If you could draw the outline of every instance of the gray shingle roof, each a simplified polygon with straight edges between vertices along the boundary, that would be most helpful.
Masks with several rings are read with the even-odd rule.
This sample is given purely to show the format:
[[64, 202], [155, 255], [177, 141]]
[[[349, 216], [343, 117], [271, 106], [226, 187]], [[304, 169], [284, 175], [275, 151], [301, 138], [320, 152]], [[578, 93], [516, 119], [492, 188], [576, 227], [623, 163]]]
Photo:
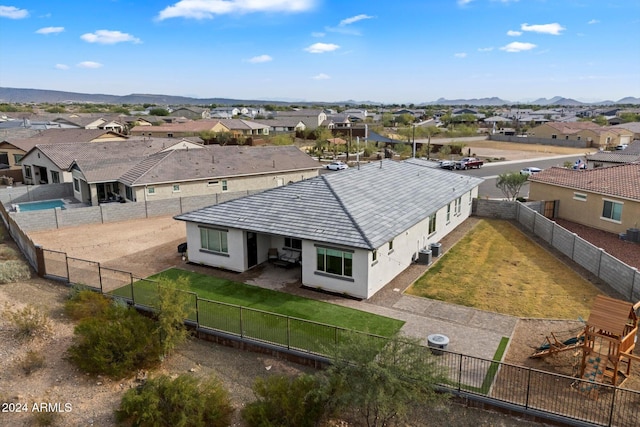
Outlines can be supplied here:
[[396, 162], [389, 159], [355, 168], [322, 175], [318, 177], [176, 216], [178, 220], [235, 228], [241, 228], [257, 232], [293, 237], [360, 248], [375, 249], [424, 219], [453, 200], [463, 195], [479, 185], [483, 179], [456, 174], [428, 167], [419, 160], [408, 162]]

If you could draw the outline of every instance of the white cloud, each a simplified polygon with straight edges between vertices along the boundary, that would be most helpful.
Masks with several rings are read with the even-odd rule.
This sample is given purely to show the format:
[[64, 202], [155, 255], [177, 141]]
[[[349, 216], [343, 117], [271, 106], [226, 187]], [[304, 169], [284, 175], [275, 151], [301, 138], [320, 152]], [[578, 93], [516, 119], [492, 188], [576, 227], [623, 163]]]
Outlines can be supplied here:
[[508, 32], [507, 30], [507, 34], [508, 36], [512, 36], [514, 37], [522, 35], [522, 32], [520, 31], [509, 30]]
[[39, 29], [34, 33], [47, 35], [50, 34], [56, 34], [60, 33], [64, 31], [64, 27], [46, 27]]
[[205, 0], [181, 0], [171, 6], [169, 6], [159, 12], [157, 19], [161, 20], [175, 18], [210, 19], [217, 15], [236, 13], [277, 12], [303, 12], [311, 9], [315, 6], [316, 0]]
[[467, 53], [463, 52], [459, 52], [461, 53], [456, 53], [455, 52], [454, 57], [459, 58], [463, 58], [467, 57]]
[[306, 51], [310, 53], [320, 53], [331, 52], [335, 50], [339, 49], [340, 46], [335, 44], [329, 43], [316, 43], [304, 49]]
[[248, 60], [248, 62], [253, 63], [263, 63], [272, 61], [274, 59], [270, 56], [265, 54], [263, 55], [261, 55], [253, 57]]
[[312, 37], [317, 38], [321, 38], [325, 36], [326, 34], [323, 32], [312, 32], [311, 35]]
[[495, 47], [487, 47], [483, 48], [478, 48], [478, 51], [481, 52], [489, 52], [495, 49], [493, 48]]
[[322, 73], [321, 73], [317, 75], [312, 77], [312, 79], [317, 80], [325, 80], [330, 79], [330, 76], [326, 74]]
[[64, 64], [56, 64], [55, 67], [56, 69], [61, 70], [68, 70], [70, 67], [68, 65]]
[[464, 6], [472, 2], [474, 0], [457, 0], [458, 5], [460, 6]]
[[77, 64], [77, 67], [81, 68], [94, 69], [102, 68], [103, 64], [97, 62], [91, 61], [84, 61]]
[[25, 9], [19, 9], [13, 6], [4, 6], [0, 5], [0, 17], [12, 19], [21, 19], [25, 18], [29, 16], [29, 12]]
[[521, 25], [521, 31], [527, 31], [546, 34], [556, 35], [560, 35], [566, 28], [562, 27], [560, 24], [556, 23], [547, 24], [531, 25], [525, 23]]
[[531, 43], [516, 42], [512, 42], [500, 48], [500, 50], [502, 50], [508, 52], [518, 52], [530, 50], [536, 47], [536, 45]]
[[98, 30], [94, 33], [87, 33], [82, 35], [81, 38], [83, 40], [90, 43], [109, 44], [114, 44], [122, 42], [126, 42], [141, 43], [141, 40], [129, 34], [118, 31], [102, 30]]
[[600, 21], [596, 19], [593, 19], [587, 22], [589, 23], [587, 24], [591, 25], [600, 23]]
[[340, 21], [339, 25], [342, 26], [348, 25], [359, 21], [368, 19], [372, 19], [374, 17], [364, 14], [360, 14], [358, 15], [344, 19]]

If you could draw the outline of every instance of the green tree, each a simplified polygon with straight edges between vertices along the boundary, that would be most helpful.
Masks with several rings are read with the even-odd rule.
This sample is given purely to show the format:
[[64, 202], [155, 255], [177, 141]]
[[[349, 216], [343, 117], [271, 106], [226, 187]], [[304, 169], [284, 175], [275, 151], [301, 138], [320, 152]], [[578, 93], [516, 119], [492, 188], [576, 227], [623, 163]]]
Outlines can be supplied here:
[[322, 389], [328, 398], [328, 410], [358, 419], [360, 423], [372, 427], [387, 426], [393, 424], [401, 424], [411, 419], [412, 409], [416, 406], [431, 406], [442, 402], [448, 396], [436, 392], [437, 385], [446, 383], [446, 379], [440, 372], [434, 356], [416, 339], [410, 339], [396, 335], [384, 343], [374, 337], [355, 334], [346, 338], [336, 347], [330, 366], [320, 374], [322, 378]]
[[269, 139], [269, 142], [273, 145], [281, 146], [288, 145], [293, 145], [294, 141], [294, 138], [290, 135], [275, 135]]
[[129, 389], [122, 398], [119, 408], [116, 412], [116, 417], [119, 422], [135, 426], [174, 427], [225, 427], [231, 425], [233, 410], [228, 393], [217, 379], [211, 377], [203, 382], [185, 373], [172, 380], [167, 375], [148, 380], [140, 387]]
[[156, 116], [169, 116], [170, 113], [169, 112], [167, 109], [159, 107], [155, 108], [153, 108], [149, 110], [149, 115]]
[[192, 302], [190, 294], [180, 289], [189, 289], [189, 279], [185, 276], [181, 276], [174, 280], [166, 278], [160, 278], [158, 285], [158, 296], [157, 329], [159, 336], [163, 355], [166, 357], [174, 348], [185, 341], [188, 336], [188, 332], [184, 324], [184, 320], [188, 317], [191, 309], [196, 307], [190, 307], [188, 303]]
[[593, 122], [601, 126], [605, 126], [608, 125], [608, 122], [605, 116], [601, 115], [599, 115], [592, 119]]
[[514, 200], [517, 198], [520, 191], [522, 187], [528, 180], [528, 176], [515, 172], [508, 172], [499, 175], [496, 181], [496, 187], [499, 188], [508, 200]]
[[47, 108], [45, 111], [49, 113], [58, 114], [63, 113], [67, 110], [62, 106], [57, 105]]

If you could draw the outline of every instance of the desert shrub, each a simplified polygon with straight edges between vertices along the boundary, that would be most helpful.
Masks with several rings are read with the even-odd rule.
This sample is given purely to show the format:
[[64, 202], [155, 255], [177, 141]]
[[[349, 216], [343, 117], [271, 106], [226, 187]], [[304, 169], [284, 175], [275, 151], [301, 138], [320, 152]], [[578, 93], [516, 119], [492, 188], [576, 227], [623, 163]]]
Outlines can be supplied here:
[[9, 260], [14, 260], [19, 258], [18, 254], [17, 253], [13, 248], [7, 246], [3, 246], [1, 247], [0, 248], [0, 260], [4, 261]]
[[66, 315], [75, 320], [79, 320], [91, 317], [100, 317], [104, 315], [111, 304], [110, 300], [102, 294], [89, 290], [84, 290], [73, 291], [71, 296], [65, 303], [64, 310]]
[[11, 283], [17, 282], [23, 280], [27, 280], [31, 278], [31, 269], [26, 263], [21, 260], [8, 260], [0, 263], [0, 284]]
[[45, 361], [43, 357], [40, 352], [33, 350], [29, 350], [24, 357], [20, 362], [20, 365], [26, 375], [29, 375], [45, 366]]
[[208, 427], [221, 427], [231, 425], [231, 419], [233, 411], [228, 394], [219, 381], [212, 377], [203, 382], [191, 376], [184, 374], [172, 379], [166, 376], [161, 376], [147, 381], [138, 388], [128, 390], [123, 397], [119, 408], [116, 412], [116, 417], [119, 422], [135, 426]]
[[60, 418], [60, 414], [58, 412], [48, 411], [34, 411], [32, 417], [33, 421], [33, 425], [40, 426], [52, 426], [56, 424]]
[[115, 378], [122, 378], [142, 368], [146, 368], [156, 365], [159, 361], [161, 350], [155, 323], [152, 319], [146, 318], [131, 308], [111, 305], [104, 313], [102, 317], [90, 317], [82, 319], [75, 328], [73, 342], [68, 351], [69, 359], [83, 371], [94, 374], [102, 374]]
[[293, 427], [315, 427], [325, 414], [326, 399], [316, 392], [319, 388], [318, 380], [312, 375], [303, 375], [293, 378], [283, 375], [277, 375], [264, 378], [258, 378], [253, 387], [257, 400], [247, 405], [242, 412], [242, 417], [250, 427], [266, 427], [270, 426]]
[[5, 318], [13, 324], [16, 329], [13, 335], [17, 338], [32, 338], [39, 335], [47, 337], [51, 332], [51, 324], [48, 315], [39, 309], [31, 305], [29, 305], [17, 311], [12, 311], [6, 306], [3, 314]]

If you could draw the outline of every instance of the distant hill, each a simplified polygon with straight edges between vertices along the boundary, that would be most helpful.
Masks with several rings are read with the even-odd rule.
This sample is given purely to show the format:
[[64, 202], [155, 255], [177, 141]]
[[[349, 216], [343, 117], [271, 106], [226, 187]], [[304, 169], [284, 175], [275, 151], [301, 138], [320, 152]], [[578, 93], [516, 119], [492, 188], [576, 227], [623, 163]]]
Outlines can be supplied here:
[[264, 104], [280, 104], [284, 105], [289, 103], [275, 101], [253, 100], [242, 100], [222, 98], [197, 98], [167, 95], [147, 94], [133, 94], [121, 96], [102, 94], [89, 94], [70, 92], [36, 89], [8, 88], [0, 87], [0, 102], [27, 103], [33, 102], [38, 103], [94, 103], [117, 104], [146, 104], [169, 105], [207, 105], [216, 104], [220, 105], [247, 104], [259, 105]]
[[[371, 101], [358, 101], [326, 102], [259, 100], [247, 100], [223, 98], [200, 98], [155, 94], [133, 94], [121, 96], [104, 94], [90, 94], [50, 90], [0, 87], [0, 102], [25, 103], [95, 103], [118, 104], [145, 104], [168, 105], [236, 105], [240, 104], [249, 105], [263, 105], [267, 104], [280, 105], [289, 105], [293, 103], [299, 105], [357, 105], [361, 104], [370, 105], [383, 105], [383, 103]], [[460, 106], [464, 105], [477, 106], [496, 106], [522, 104], [539, 105], [543, 106], [556, 105], [577, 106], [627, 104], [640, 105], [640, 98], [632, 97], [626, 97], [616, 101], [608, 101], [585, 103], [573, 99], [557, 96], [550, 99], [540, 98], [531, 102], [516, 102], [502, 99], [497, 97], [465, 99], [450, 99], [440, 98], [435, 101], [425, 102], [417, 105], [437, 105]]]

